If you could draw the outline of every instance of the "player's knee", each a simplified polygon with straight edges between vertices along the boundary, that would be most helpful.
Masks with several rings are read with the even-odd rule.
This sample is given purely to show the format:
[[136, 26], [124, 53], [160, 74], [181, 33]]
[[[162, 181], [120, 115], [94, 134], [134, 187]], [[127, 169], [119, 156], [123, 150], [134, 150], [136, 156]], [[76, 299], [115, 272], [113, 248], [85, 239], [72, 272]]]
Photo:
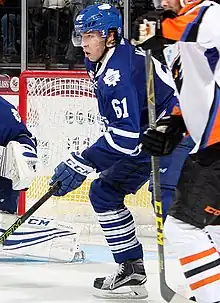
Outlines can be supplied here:
[[168, 215], [165, 222], [164, 227], [164, 233], [168, 240], [170, 244], [175, 245], [181, 244], [182, 242], [184, 243], [187, 238], [187, 241], [185, 242], [188, 242], [191, 230], [195, 228], [184, 222], [169, 215]]
[[96, 183], [95, 181], [97, 180], [95, 180], [91, 183], [89, 193], [89, 198], [92, 205], [95, 210], [96, 206], [96, 200], [97, 202], [96, 198], [97, 196], [96, 189], [97, 185], [96, 187]]
[[166, 222], [164, 224], [164, 233], [167, 237], [168, 239], [170, 236], [171, 233], [172, 235], [172, 229], [174, 224], [173, 220], [174, 220], [176, 219], [168, 215], [167, 218]]
[[123, 205], [124, 195], [116, 191], [115, 190], [112, 186], [100, 179], [95, 179], [91, 184], [89, 193], [89, 197], [92, 205], [95, 211], [95, 212], [100, 213], [105, 212], [111, 210], [116, 210], [122, 207]]
[[189, 224], [185, 224], [184, 222], [177, 219], [169, 215], [168, 215], [165, 222], [164, 227], [164, 234], [170, 244], [171, 244], [178, 255], [178, 257], [184, 256], [188, 254], [187, 253], [189, 246], [192, 246], [192, 237], [189, 232], [190, 227]]
[[168, 240], [172, 245], [181, 246], [185, 246], [189, 245], [199, 237], [203, 238], [205, 234], [203, 229], [198, 228], [178, 219], [177, 219], [172, 216], [168, 215], [164, 225], [164, 233]]
[[171, 242], [171, 240], [173, 236], [173, 228], [177, 229], [176, 228], [176, 219], [171, 216], [168, 215], [166, 219], [166, 221], [164, 225], [164, 233], [168, 240]]

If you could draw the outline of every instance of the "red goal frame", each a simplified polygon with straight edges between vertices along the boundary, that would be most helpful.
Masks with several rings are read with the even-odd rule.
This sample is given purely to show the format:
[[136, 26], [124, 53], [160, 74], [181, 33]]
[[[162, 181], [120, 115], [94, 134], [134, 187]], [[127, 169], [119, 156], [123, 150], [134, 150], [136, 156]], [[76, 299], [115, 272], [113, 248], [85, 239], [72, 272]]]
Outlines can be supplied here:
[[[27, 79], [30, 78], [76, 78], [89, 79], [89, 77], [86, 71], [82, 70], [26, 70], [21, 73], [19, 79], [19, 100], [18, 111], [24, 123], [26, 124], [27, 120]], [[20, 194], [18, 206], [18, 215], [21, 215], [25, 213], [26, 209], [26, 204], [25, 191], [21, 191]]]

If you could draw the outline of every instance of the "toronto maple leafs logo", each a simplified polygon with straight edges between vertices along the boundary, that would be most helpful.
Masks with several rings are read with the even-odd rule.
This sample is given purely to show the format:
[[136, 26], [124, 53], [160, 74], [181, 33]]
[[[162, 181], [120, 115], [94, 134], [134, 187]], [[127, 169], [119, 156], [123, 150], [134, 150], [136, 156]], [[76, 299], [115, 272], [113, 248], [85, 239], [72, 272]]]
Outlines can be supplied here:
[[109, 69], [108, 69], [106, 73], [104, 78], [103, 79], [106, 85], [110, 86], [113, 85], [111, 86], [116, 86], [118, 81], [119, 83], [120, 81], [120, 75], [119, 70]]

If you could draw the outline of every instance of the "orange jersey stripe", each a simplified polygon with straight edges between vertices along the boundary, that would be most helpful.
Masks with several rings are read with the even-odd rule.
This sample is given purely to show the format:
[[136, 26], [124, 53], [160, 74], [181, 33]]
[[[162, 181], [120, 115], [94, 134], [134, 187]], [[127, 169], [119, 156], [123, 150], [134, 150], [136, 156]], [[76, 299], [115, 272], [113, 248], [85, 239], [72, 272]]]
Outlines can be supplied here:
[[180, 257], [180, 262], [182, 266], [192, 262], [208, 256], [217, 252], [215, 248], [214, 247], [210, 249], [209, 249], [193, 255], [187, 257], [181, 258]]
[[183, 35], [188, 25], [194, 21], [197, 17], [201, 7], [195, 8], [195, 10], [191, 12], [187, 15], [185, 15], [186, 12], [202, 1], [200, 0], [188, 5], [187, 5], [183, 8], [180, 11], [176, 17], [172, 19], [168, 18], [165, 19], [162, 23], [162, 32], [164, 37], [173, 40], [179, 41]]
[[207, 278], [201, 280], [197, 282], [190, 284], [190, 288], [193, 290], [197, 289], [201, 287], [220, 280], [220, 273], [216, 274]]

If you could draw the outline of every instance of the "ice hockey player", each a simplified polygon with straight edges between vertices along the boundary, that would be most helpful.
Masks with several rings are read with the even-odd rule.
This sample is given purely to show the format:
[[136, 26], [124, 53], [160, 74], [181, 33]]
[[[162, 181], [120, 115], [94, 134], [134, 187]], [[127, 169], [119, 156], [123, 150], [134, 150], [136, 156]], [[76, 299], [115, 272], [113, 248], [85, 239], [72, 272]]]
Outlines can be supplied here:
[[[220, 257], [219, 253], [220, 247], [220, 173], [220, 133], [219, 129], [220, 75], [219, 55], [220, 45], [220, 32], [215, 30], [215, 24], [219, 24], [220, 10], [219, 4], [209, 1], [198, 1], [162, 0], [161, 5], [165, 11], [153, 19], [142, 19], [138, 28], [140, 37], [135, 37], [135, 44], [139, 44], [146, 49], [158, 39], [165, 37], [177, 41], [164, 51], [168, 67], [172, 72], [178, 91], [180, 106], [180, 111], [174, 115], [164, 117], [158, 121], [157, 126], [163, 127], [163, 134], [159, 129], [153, 130], [149, 129], [143, 140], [145, 150], [156, 156], [161, 156], [171, 153], [176, 144], [181, 140], [182, 134], [188, 131], [196, 144], [192, 153], [187, 158], [182, 169], [174, 200], [169, 210], [165, 225], [165, 229], [167, 237], [177, 251], [186, 279], [198, 302], [205, 303], [214, 303], [220, 302]], [[211, 234], [207, 232], [207, 228]]]
[[[106, 132], [90, 147], [78, 154], [72, 152], [69, 157], [58, 165], [55, 169], [55, 173], [50, 183], [51, 185], [57, 180], [61, 180], [61, 188], [55, 195], [62, 196], [79, 187], [90, 173], [95, 170], [100, 173], [99, 178], [93, 181], [90, 188], [90, 199], [116, 263], [120, 265], [116, 273], [107, 277], [95, 279], [94, 286], [97, 296], [106, 297], [129, 297], [143, 298], [147, 297], [147, 292], [143, 285], [146, 281], [146, 275], [143, 262], [143, 249], [135, 234], [135, 227], [132, 214], [124, 204], [125, 195], [136, 192], [149, 178], [151, 169], [150, 155], [140, 150], [140, 139], [148, 124], [148, 114], [146, 92], [145, 58], [143, 52], [137, 49], [122, 37], [122, 23], [121, 16], [117, 9], [108, 4], [90, 6], [82, 11], [78, 16], [75, 22], [76, 33], [73, 37], [82, 45], [86, 58], [85, 63], [89, 75], [92, 80], [97, 98], [100, 113], [106, 125]], [[167, 69], [154, 59], [156, 104], [158, 117], [171, 112], [173, 107], [177, 102]], [[123, 291], [123, 286], [130, 286], [131, 292]], [[120, 294], [116, 291], [120, 287]]]
[[0, 140], [0, 211], [12, 214], [17, 213], [17, 206], [20, 190], [28, 188], [33, 180], [36, 174], [37, 153], [36, 148], [36, 140], [28, 130], [22, 121], [15, 107], [3, 98], [0, 95], [0, 119], [1, 117], [0, 130], [1, 133]]

